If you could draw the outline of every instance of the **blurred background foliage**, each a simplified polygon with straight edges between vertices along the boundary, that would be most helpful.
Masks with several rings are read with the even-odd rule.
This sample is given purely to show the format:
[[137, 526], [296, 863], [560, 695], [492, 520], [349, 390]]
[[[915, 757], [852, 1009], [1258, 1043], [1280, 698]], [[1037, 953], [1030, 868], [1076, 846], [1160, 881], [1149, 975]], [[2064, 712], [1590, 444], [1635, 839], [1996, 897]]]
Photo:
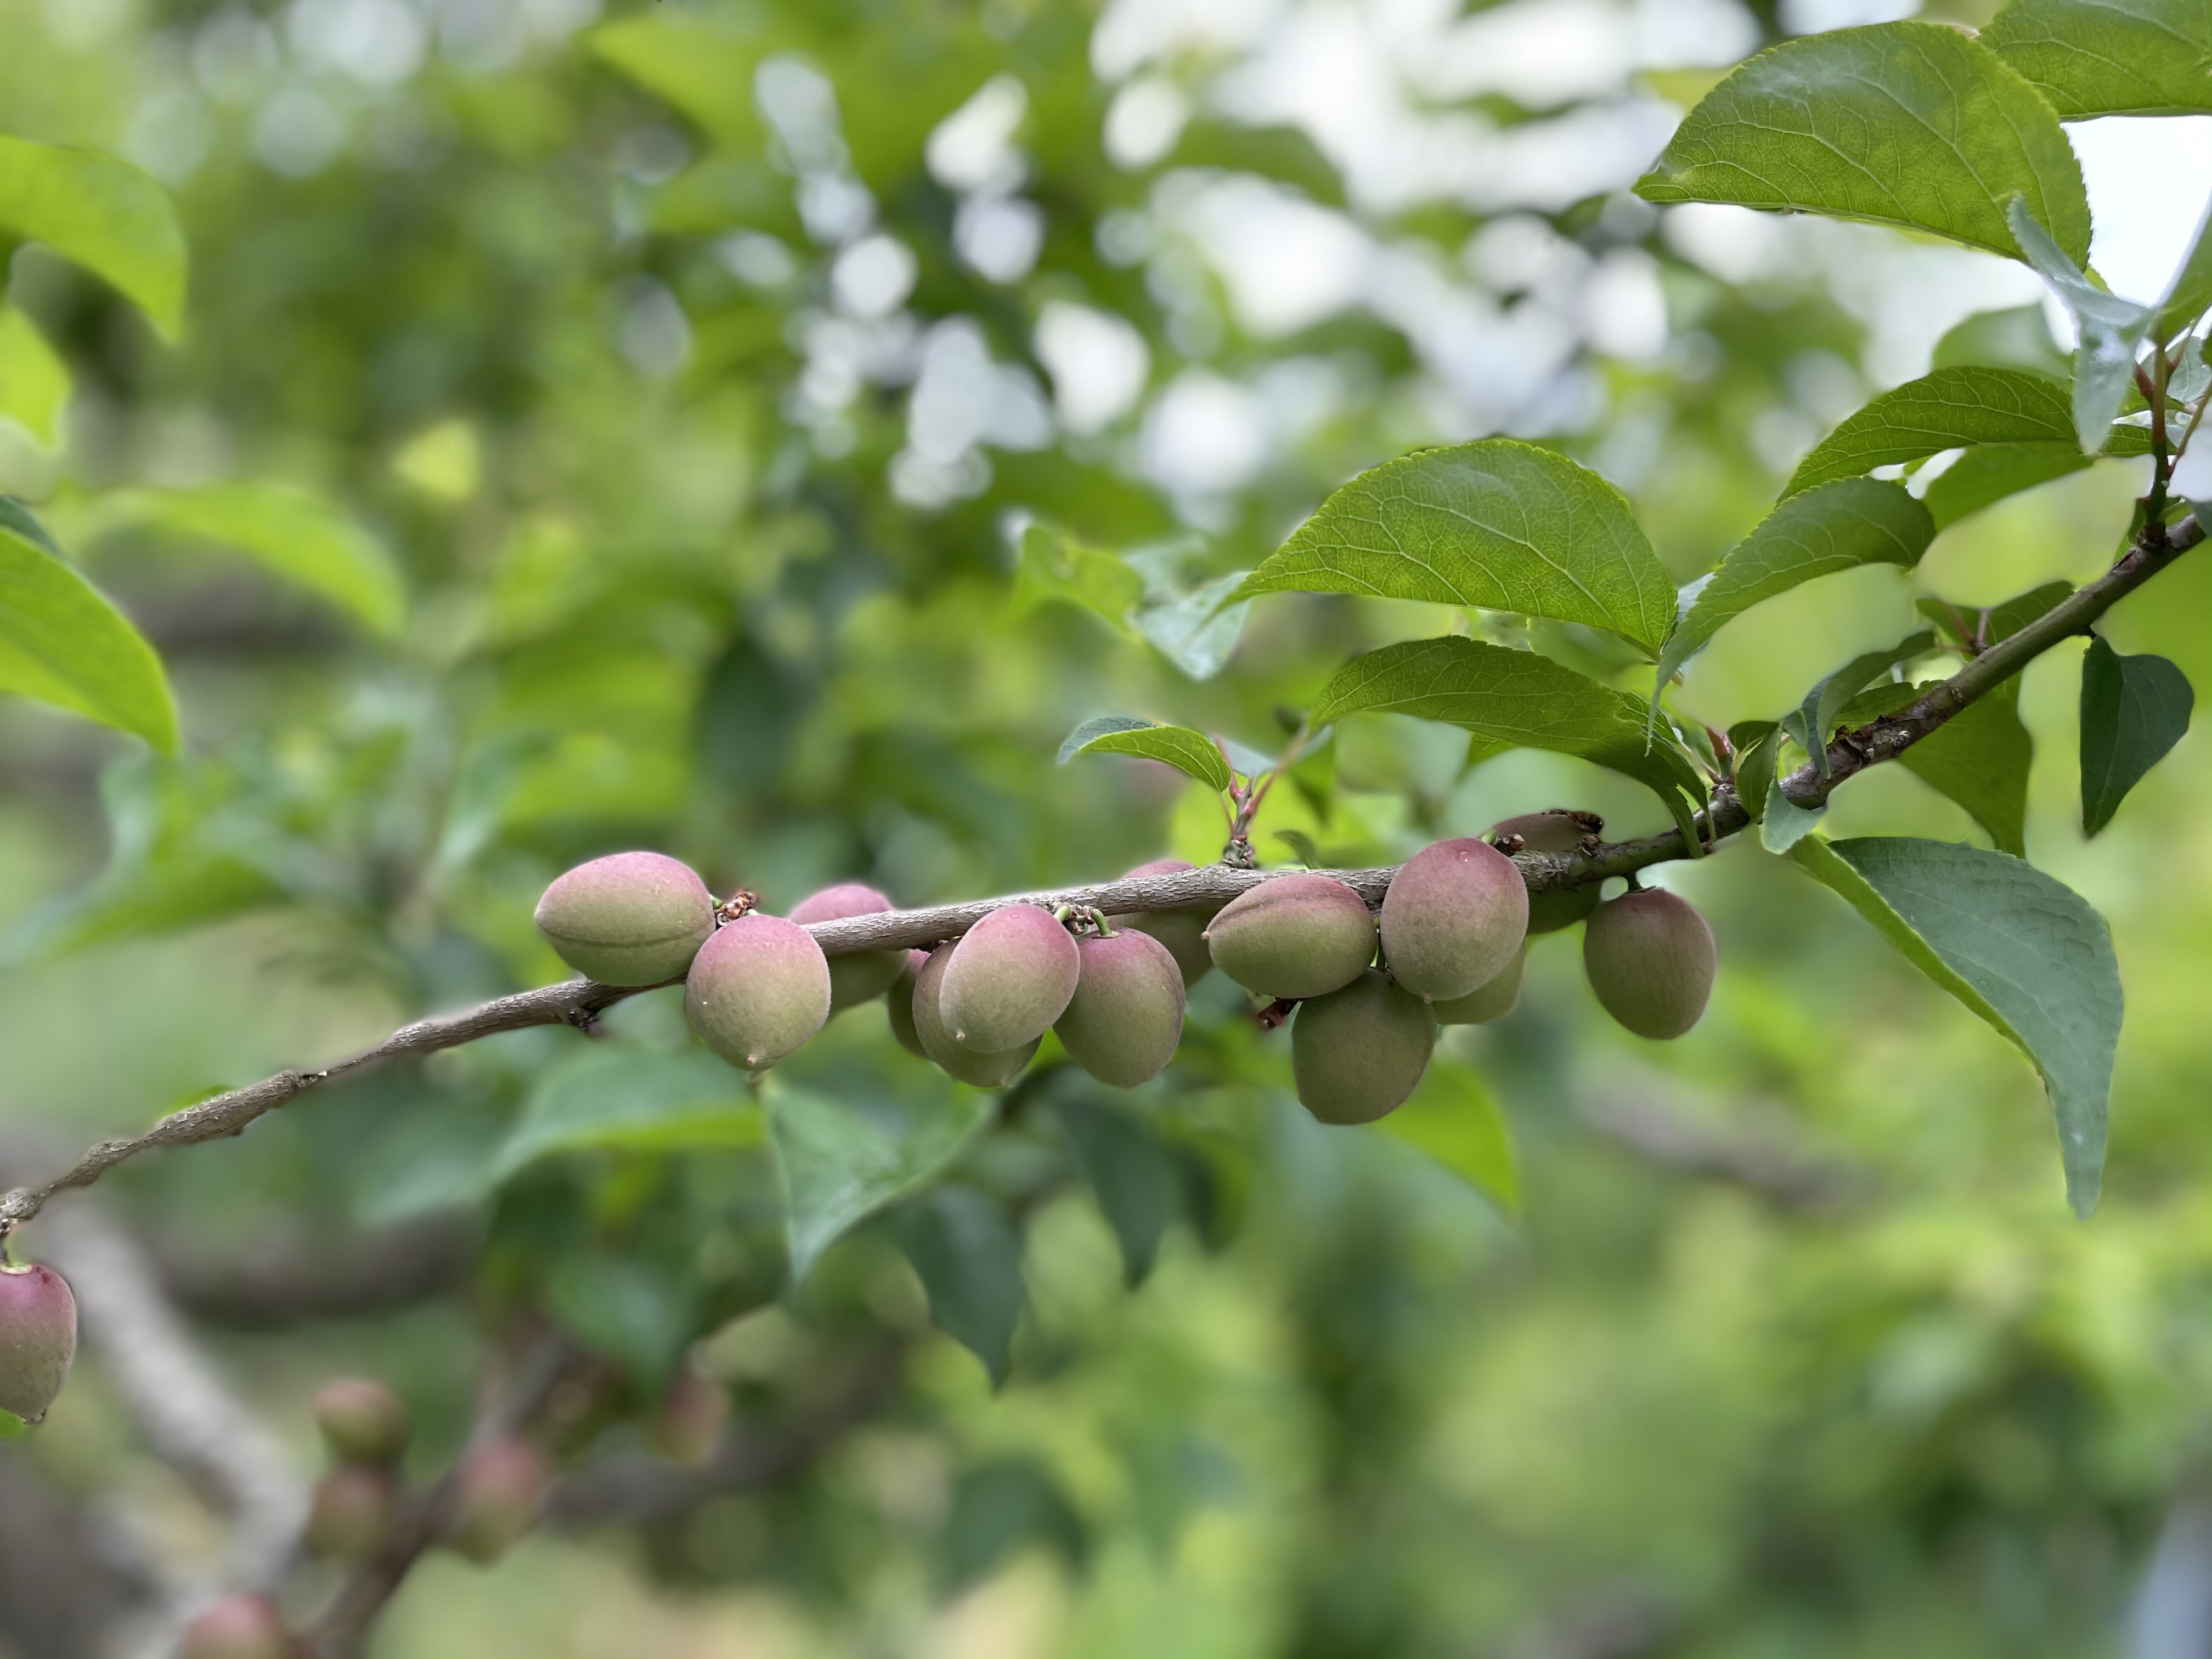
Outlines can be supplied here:
[[[156, 642], [177, 685], [186, 740], [176, 761], [33, 705], [0, 702], [0, 1157], [33, 1165], [216, 1086], [339, 1054], [412, 1016], [558, 976], [529, 919], [542, 884], [585, 855], [652, 845], [777, 908], [842, 877], [916, 905], [1218, 854], [1216, 805], [1149, 762], [1052, 759], [1069, 727], [1103, 711], [1195, 724], [1267, 750], [1349, 653], [1449, 625], [1431, 607], [1284, 595], [1198, 631], [1213, 585], [1253, 566], [1341, 478], [1408, 447], [1502, 431], [1562, 447], [1625, 489], [1678, 579], [1710, 568], [1820, 434], [1972, 312], [2039, 302], [2019, 267], [1878, 230], [1641, 204], [1625, 192], [1690, 100], [1761, 41], [1908, 9], [1684, 0], [1329, 4], [1318, 0], [0, 0], [0, 131], [125, 155], [174, 191], [193, 254], [188, 331], [170, 346], [112, 292], [33, 246], [13, 252], [6, 295], [64, 360], [74, 386], [54, 434], [0, 422], [0, 475]], [[1169, 1077], [1115, 1099], [1046, 1064], [992, 1113], [890, 1047], [877, 1006], [846, 1015], [756, 1103], [696, 1070], [671, 993], [623, 1005], [598, 1045], [569, 1030], [517, 1033], [313, 1097], [231, 1142], [141, 1160], [89, 1198], [129, 1220], [240, 1389], [311, 1473], [306, 1394], [342, 1368], [389, 1376], [422, 1417], [428, 1470], [462, 1434], [484, 1356], [549, 1319], [608, 1358], [610, 1383], [567, 1433], [580, 1474], [549, 1526], [491, 1573], [432, 1559], [386, 1620], [380, 1655], [1612, 1656], [2179, 1655], [2212, 1563], [2194, 1504], [2212, 1400], [2203, 939], [2212, 922], [2212, 760], [2187, 738], [2090, 851], [2074, 817], [2075, 650], [2030, 669], [2031, 854], [2111, 917], [2130, 992], [2103, 1212], [2070, 1220], [2033, 1075], [1828, 896], [1753, 846], [1663, 873], [1713, 920], [1723, 978], [1705, 1024], [1660, 1049], [1599, 1017], [1565, 936], [1538, 941], [1518, 1012], [1448, 1040], [1432, 1109], [1389, 1133], [1316, 1128], [1288, 1097], [1286, 1055], [1215, 975]], [[1983, 605], [2109, 560], [2140, 479], [2106, 462], [1951, 528], [1912, 577], [1882, 566], [1807, 587], [1723, 632], [1680, 694], [1711, 724], [1779, 714], [1820, 672], [1909, 629], [1918, 594]], [[1254, 837], [1266, 859], [1376, 861], [1553, 804], [1660, 829], [1657, 802], [1624, 780], [1552, 755], [1468, 759], [1463, 734], [1362, 717], [1271, 801]], [[46, 1430], [0, 1452], [8, 1480], [95, 1537], [210, 1557], [209, 1516], [143, 1444], [95, 1351]], [[714, 1380], [767, 1456], [743, 1479], [592, 1497], [680, 1364]], [[2212, 574], [2188, 562], [2114, 614], [2109, 633], [2212, 680]], [[0, 1597], [0, 1648], [23, 1659], [115, 1651], [127, 1607], [63, 1620], [64, 1573]], [[2136, 215], [2161, 151], [2106, 121], [2079, 132], [2101, 223], [2194, 226], [2196, 199]], [[1910, 773], [1885, 767], [1840, 792], [1832, 829], [1987, 839]], [[808, 1207], [807, 1164], [871, 1148], [908, 1161], [873, 1219]], [[1635, 666], [1593, 634], [1484, 617], [1475, 625], [1636, 686]]]

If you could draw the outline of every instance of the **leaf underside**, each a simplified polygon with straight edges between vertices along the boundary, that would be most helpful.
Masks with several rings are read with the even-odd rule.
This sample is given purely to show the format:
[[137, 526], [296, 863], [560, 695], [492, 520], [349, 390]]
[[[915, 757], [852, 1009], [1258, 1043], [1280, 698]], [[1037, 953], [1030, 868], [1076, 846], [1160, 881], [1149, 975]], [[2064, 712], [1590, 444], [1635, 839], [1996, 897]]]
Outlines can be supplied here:
[[1061, 765], [1085, 753], [1110, 753], [1133, 756], [1163, 763], [1218, 790], [1228, 791], [1232, 781], [1229, 764], [1216, 743], [1194, 729], [1158, 724], [1138, 717], [1108, 715], [1084, 722], [1064, 741], [1056, 760]]

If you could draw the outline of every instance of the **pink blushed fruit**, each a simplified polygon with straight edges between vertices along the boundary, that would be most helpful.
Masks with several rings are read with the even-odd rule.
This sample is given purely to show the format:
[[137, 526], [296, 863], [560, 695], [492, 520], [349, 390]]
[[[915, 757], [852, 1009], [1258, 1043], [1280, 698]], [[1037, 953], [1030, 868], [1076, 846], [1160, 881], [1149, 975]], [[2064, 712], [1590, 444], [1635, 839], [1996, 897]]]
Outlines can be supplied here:
[[41, 1421], [67, 1379], [76, 1345], [76, 1309], [70, 1287], [58, 1273], [39, 1263], [0, 1267], [0, 1407], [32, 1424]]
[[564, 962], [598, 982], [621, 987], [654, 985], [681, 976], [714, 929], [714, 901], [700, 878], [684, 864], [657, 853], [638, 851], [607, 855], [569, 870], [550, 884], [535, 909], [536, 924]]

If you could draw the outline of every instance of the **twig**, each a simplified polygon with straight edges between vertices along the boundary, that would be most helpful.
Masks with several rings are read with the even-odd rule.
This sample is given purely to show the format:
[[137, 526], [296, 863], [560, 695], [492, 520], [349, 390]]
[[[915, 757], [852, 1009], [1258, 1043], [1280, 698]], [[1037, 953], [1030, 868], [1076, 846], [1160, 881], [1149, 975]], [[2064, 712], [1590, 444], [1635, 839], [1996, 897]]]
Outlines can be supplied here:
[[[0, 1198], [0, 1240], [33, 1218], [58, 1190], [91, 1185], [112, 1167], [155, 1147], [188, 1145], [241, 1133], [252, 1121], [313, 1088], [394, 1059], [447, 1048], [506, 1031], [564, 1023], [586, 1028], [603, 1010], [646, 988], [612, 988], [578, 979], [495, 1000], [467, 1012], [410, 1024], [371, 1049], [318, 1072], [289, 1071], [185, 1108], [139, 1135], [100, 1142], [70, 1168], [41, 1186], [18, 1188]], [[2062, 640], [2087, 632], [2091, 623], [2204, 538], [2193, 517], [2171, 527], [2154, 520], [2113, 568], [2007, 639], [1992, 645], [1909, 707], [1849, 734], [1826, 749], [1826, 776], [1810, 762], [1779, 781], [1783, 793], [1802, 807], [1818, 807], [1849, 777], [1904, 753]], [[933, 945], [958, 936], [994, 909], [1017, 903], [1091, 908], [1109, 915], [1222, 902], [1279, 873], [1218, 866], [1084, 886], [1004, 896], [922, 909], [884, 912], [808, 925], [810, 933], [829, 955]], [[1531, 892], [1584, 885], [1689, 855], [1682, 832], [1671, 831], [1572, 854], [1520, 853], [1512, 856]], [[1751, 819], [1729, 784], [1717, 787], [1710, 809], [1692, 816], [1697, 832], [1707, 846], [1742, 830]], [[1355, 888], [1371, 907], [1379, 905], [1395, 867], [1324, 872]]]

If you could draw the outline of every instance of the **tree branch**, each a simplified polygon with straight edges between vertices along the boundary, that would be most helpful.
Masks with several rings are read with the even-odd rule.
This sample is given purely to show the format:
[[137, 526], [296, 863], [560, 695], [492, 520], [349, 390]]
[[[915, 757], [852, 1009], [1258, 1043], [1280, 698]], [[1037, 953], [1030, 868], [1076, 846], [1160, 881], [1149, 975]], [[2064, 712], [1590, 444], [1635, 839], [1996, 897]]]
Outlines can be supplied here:
[[[586, 1029], [604, 1009], [647, 988], [614, 988], [580, 979], [494, 1000], [471, 1011], [409, 1024], [374, 1048], [318, 1072], [289, 1071], [181, 1109], [139, 1135], [100, 1142], [70, 1168], [41, 1186], [18, 1188], [0, 1198], [0, 1240], [34, 1218], [58, 1191], [91, 1185], [109, 1170], [145, 1151], [236, 1135], [259, 1116], [313, 1088], [392, 1060], [450, 1048], [507, 1031], [562, 1023]], [[1802, 806], [1819, 806], [1843, 781], [1871, 766], [1894, 759], [2066, 637], [2085, 633], [2097, 619], [2204, 538], [2193, 517], [2171, 527], [2152, 522], [2112, 568], [2019, 631], [1986, 650], [1907, 708], [1840, 738], [1828, 747], [1826, 778], [1810, 762], [1779, 781], [1783, 793]], [[1084, 906], [1117, 915], [1226, 902], [1277, 873], [1216, 865], [1196, 870], [812, 923], [808, 928], [827, 955], [933, 945], [958, 936], [992, 910], [1013, 903]], [[1515, 860], [1532, 893], [1581, 886], [1690, 855], [1689, 845], [1678, 830], [1601, 847], [1591, 854], [1516, 854]], [[1752, 820], [1730, 785], [1723, 783], [1696, 821], [1701, 841], [1709, 845], [1746, 828]], [[1327, 872], [1378, 906], [1395, 867]]]

